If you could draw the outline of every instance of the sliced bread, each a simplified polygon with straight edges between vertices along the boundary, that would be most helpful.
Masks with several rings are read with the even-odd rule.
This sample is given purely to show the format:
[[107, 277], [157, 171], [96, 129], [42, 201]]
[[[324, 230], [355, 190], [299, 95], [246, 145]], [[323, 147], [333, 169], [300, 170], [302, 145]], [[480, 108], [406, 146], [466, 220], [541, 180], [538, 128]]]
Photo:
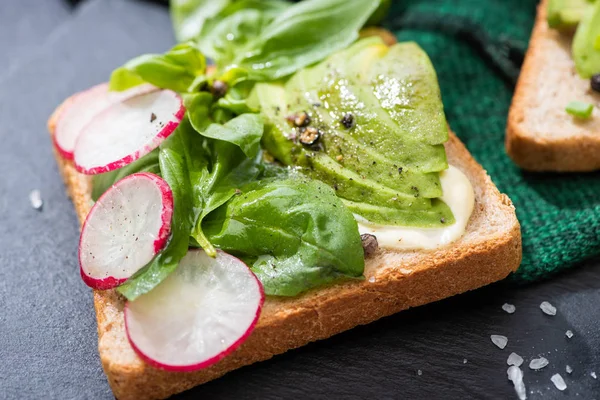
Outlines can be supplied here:
[[[517, 269], [521, 261], [521, 234], [514, 207], [507, 196], [500, 193], [482, 168], [471, 156], [457, 137], [452, 134], [446, 146], [449, 162], [465, 173], [474, 187], [476, 203], [464, 236], [455, 243], [432, 251], [380, 251], [366, 261], [365, 280], [342, 282], [292, 298], [267, 297], [258, 325], [247, 341], [233, 353], [209, 368], [189, 373], [166, 372], [146, 364], [138, 357], [130, 345], [124, 327], [123, 313], [124, 299], [114, 290], [93, 292], [98, 327], [100, 359], [110, 385], [117, 399], [162, 399], [221, 376], [230, 371], [274, 356], [287, 351], [412, 307], [422, 305], [477, 288], [502, 279]], [[55, 151], [58, 166], [82, 224], [91, 206], [91, 182], [89, 177], [78, 173], [71, 162], [64, 159]], [[50, 132], [54, 133], [56, 117], [60, 107], [48, 123]]]
[[[577, 74], [571, 52], [572, 34], [562, 33], [549, 27], [547, 21], [547, 0], [543, 0], [539, 5], [536, 19], [527, 53], [509, 112], [506, 137], [506, 150], [515, 163], [524, 169], [534, 171], [589, 171], [600, 169], [600, 94], [592, 91], [589, 80], [583, 79]], [[596, 107], [590, 120], [579, 120], [566, 113], [565, 108], [569, 102], [575, 100], [590, 103]]]

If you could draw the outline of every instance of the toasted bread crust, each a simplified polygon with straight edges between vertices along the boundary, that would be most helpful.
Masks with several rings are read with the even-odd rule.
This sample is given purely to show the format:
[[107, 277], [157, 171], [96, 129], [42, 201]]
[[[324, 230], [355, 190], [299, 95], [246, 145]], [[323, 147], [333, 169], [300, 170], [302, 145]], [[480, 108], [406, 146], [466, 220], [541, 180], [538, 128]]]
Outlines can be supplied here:
[[[348, 281], [312, 291], [294, 298], [267, 298], [258, 325], [247, 341], [232, 354], [211, 367], [191, 373], [173, 373], [151, 367], [137, 357], [126, 338], [122, 311], [125, 300], [115, 291], [94, 291], [94, 301], [97, 317], [100, 355], [103, 367], [115, 396], [120, 399], [162, 399], [218, 377], [237, 368], [270, 358], [277, 354], [373, 321], [405, 309], [429, 303], [498, 281], [517, 269], [521, 261], [521, 232], [511, 201], [497, 190], [485, 172], [453, 134], [446, 146], [450, 162], [464, 172], [474, 185], [476, 204], [465, 235], [455, 243], [434, 251], [379, 252], [367, 261], [364, 281]], [[91, 206], [91, 186], [89, 177], [77, 173], [72, 163], [62, 158], [55, 152], [58, 165], [82, 224]], [[48, 122], [49, 132], [53, 133], [60, 106]]]
[[547, 23], [547, 0], [542, 0], [538, 6], [538, 11], [529, 46], [509, 112], [505, 142], [507, 152], [516, 164], [524, 169], [534, 171], [582, 172], [600, 169], [600, 114], [596, 109], [593, 119], [585, 121], [579, 121], [567, 114], [565, 108], [568, 102], [575, 100], [585, 101], [600, 106], [600, 94], [591, 92], [589, 81], [581, 78], [577, 75], [571, 53], [572, 35], [562, 33], [550, 28]]

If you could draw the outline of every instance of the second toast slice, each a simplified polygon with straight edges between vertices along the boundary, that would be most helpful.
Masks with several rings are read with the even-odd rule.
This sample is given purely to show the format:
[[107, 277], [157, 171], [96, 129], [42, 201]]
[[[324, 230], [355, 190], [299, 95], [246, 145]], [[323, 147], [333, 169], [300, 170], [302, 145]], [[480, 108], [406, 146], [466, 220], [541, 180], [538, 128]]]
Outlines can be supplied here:
[[[524, 169], [534, 171], [557, 171], [561, 172], [590, 171], [600, 169], [600, 114], [597, 109], [600, 105], [600, 93], [595, 93], [591, 90], [589, 80], [583, 79], [577, 74], [571, 52], [572, 35], [563, 33], [549, 27], [547, 21], [547, 0], [543, 0], [539, 5], [529, 47], [513, 99], [509, 114], [506, 137], [506, 148], [509, 155], [517, 165]], [[566, 112], [565, 108], [569, 102], [577, 100], [596, 105], [593, 118], [586, 120], [577, 120]]]

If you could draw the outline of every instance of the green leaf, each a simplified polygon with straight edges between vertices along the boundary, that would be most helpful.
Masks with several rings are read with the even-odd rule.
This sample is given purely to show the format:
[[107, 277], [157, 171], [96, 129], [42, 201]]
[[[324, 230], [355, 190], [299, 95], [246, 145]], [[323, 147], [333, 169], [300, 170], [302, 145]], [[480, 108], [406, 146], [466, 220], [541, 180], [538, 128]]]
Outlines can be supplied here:
[[306, 181], [298, 179], [258, 181], [242, 189], [243, 193], [207, 216], [202, 226], [207, 238], [215, 245], [226, 251], [255, 261], [252, 268], [262, 282], [267, 295], [294, 296], [307, 290], [336, 280], [343, 277], [360, 277], [364, 270], [364, 256], [357, 224], [351, 212], [344, 207], [331, 188], [318, 181]]
[[170, 9], [175, 35], [178, 41], [185, 41], [195, 39], [201, 31], [205, 21], [209, 18], [216, 15], [229, 4], [233, 1], [230, 0], [170, 0]]
[[206, 137], [231, 143], [239, 147], [248, 158], [253, 158], [258, 154], [260, 147], [260, 142], [263, 132], [263, 117], [259, 114], [247, 113], [238, 116], [230, 120], [223, 125], [215, 123], [210, 124], [205, 130], [196, 129], [202, 135]]
[[211, 108], [213, 101], [213, 96], [207, 92], [198, 92], [200, 93], [186, 94], [183, 97], [185, 107], [191, 124], [196, 131], [201, 132], [203, 131], [212, 123]]
[[249, 69], [259, 79], [272, 80], [287, 76], [301, 68], [322, 60], [334, 52], [345, 48], [357, 39], [359, 31], [380, 4], [380, 0], [304, 0], [286, 9], [264, 28], [259, 36], [238, 51], [233, 63]]
[[176, 130], [166, 141], [161, 144], [158, 157], [162, 176], [169, 185], [173, 193], [174, 206], [171, 227], [171, 236], [167, 245], [150, 263], [124, 283], [118, 289], [127, 299], [132, 300], [151, 290], [166, 278], [169, 274], [175, 270], [179, 262], [187, 253], [190, 234], [198, 211], [194, 205], [198, 194], [191, 183], [191, 179], [200, 179], [208, 162], [206, 154], [203, 150], [201, 137], [192, 128], [185, 118]]
[[218, 14], [206, 21], [198, 37], [198, 42], [201, 49], [207, 56], [214, 59], [220, 67], [228, 66], [235, 59], [237, 54], [245, 48], [251, 46], [253, 42], [273, 19], [290, 5], [290, 2], [275, 0], [246, 0], [231, 3]]
[[194, 181], [195, 189], [202, 200], [200, 206], [201, 212], [196, 221], [192, 236], [200, 246], [212, 257], [216, 254], [214, 247], [204, 234], [202, 228], [202, 221], [207, 215], [225, 203], [235, 195], [241, 187], [255, 180], [261, 171], [258, 156], [254, 159], [247, 158], [237, 146], [224, 141], [212, 141], [214, 160], [210, 174], [202, 179]]
[[155, 150], [130, 164], [129, 164], [122, 168], [102, 174], [94, 175], [92, 179], [92, 199], [95, 201], [109, 188], [114, 184], [125, 177], [134, 173], [143, 172], [148, 172], [160, 175], [160, 170], [158, 153], [158, 149]]
[[113, 71], [110, 81], [110, 90], [122, 91], [146, 82], [161, 88], [169, 89], [179, 92], [185, 92], [198, 85], [198, 79], [204, 75], [206, 66], [206, 61], [202, 53], [197, 49], [193, 43], [180, 43], [164, 54], [147, 54], [134, 58], [121, 67]]

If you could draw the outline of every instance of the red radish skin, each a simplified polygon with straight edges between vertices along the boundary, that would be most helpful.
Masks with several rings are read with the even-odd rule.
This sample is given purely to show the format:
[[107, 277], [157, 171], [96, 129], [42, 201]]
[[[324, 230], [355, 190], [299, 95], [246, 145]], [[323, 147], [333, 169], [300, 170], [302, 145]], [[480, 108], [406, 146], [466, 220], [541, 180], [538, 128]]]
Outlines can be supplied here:
[[[135, 342], [130, 330], [131, 301], [126, 303], [124, 309], [124, 315], [125, 327], [128, 339], [132, 347], [138, 356], [146, 363], [156, 368], [174, 372], [191, 372], [211, 366], [232, 353], [244, 342], [246, 341], [253, 331], [257, 324], [264, 304], [265, 296], [264, 290], [262, 284], [246, 264], [237, 258], [220, 250], [217, 250], [217, 257], [229, 257], [236, 260], [247, 268], [257, 287], [259, 299], [254, 316], [244, 333], [224, 350], [216, 355], [197, 363], [186, 365], [172, 365], [160, 362], [147, 355]], [[190, 249], [189, 252], [204, 252], [200, 249]]]
[[56, 149], [64, 159], [72, 160], [76, 140], [80, 133], [93, 118], [113, 104], [137, 95], [154, 91], [159, 90], [159, 88], [149, 84], [140, 85], [122, 92], [110, 92], [108, 83], [102, 83], [74, 95], [70, 99], [59, 112], [56, 124], [56, 128], [52, 139]]
[[[171, 190], [166, 181], [154, 174], [145, 172], [141, 172], [127, 176], [119, 181], [103, 194], [94, 205], [88, 214], [84, 223], [81, 234], [79, 244], [79, 255], [80, 273], [84, 283], [94, 289], [99, 290], [107, 290], [118, 286], [124, 282], [132, 275], [147, 264], [157, 253], [161, 251], [168, 241], [173, 210], [173, 195]], [[111, 271], [106, 271], [106, 276], [99, 277], [93, 275], [90, 271], [86, 272], [85, 265], [90, 264], [85, 259], [83, 255], [89, 246], [85, 243], [91, 223], [98, 213], [97, 207], [108, 207], [108, 204], [113, 204], [111, 211], [115, 208], [114, 201], [115, 191], [121, 196], [127, 189], [127, 185], [135, 180], [145, 180], [155, 186], [160, 192], [160, 214], [158, 217], [160, 220], [160, 226], [156, 234], [152, 243], [152, 253], [126, 276], [122, 277], [116, 277], [110, 274]], [[126, 249], [126, 251], [133, 252], [137, 249]], [[139, 238], [143, 231], [136, 236]], [[106, 256], [106, 254], [99, 254], [99, 256]]]
[[[124, 99], [122, 103], [115, 103], [93, 118], [80, 135], [75, 146], [74, 155], [75, 168], [81, 173], [89, 175], [100, 174], [124, 167], [149, 153], [156, 148], [175, 131], [186, 111], [181, 97], [175, 92], [168, 90], [161, 90], [141, 94]], [[128, 104], [137, 101], [142, 101], [146, 96], [171, 95], [175, 109], [153, 137], [134, 151], [126, 155], [103, 164], [90, 166], [84, 161], [87, 152], [98, 149], [94, 142], [105, 133], [120, 128], [112, 125], [103, 132], [98, 128], [99, 124], [105, 129], [106, 120], [110, 121], [114, 113], [121, 117], [130, 110], [116, 109], [120, 106], [124, 107]], [[149, 124], [155, 122], [151, 117], [156, 111], [151, 108], [146, 109], [131, 107], [133, 111], [143, 113]], [[118, 147], [118, 143], [106, 142], [103, 151], [110, 153], [114, 147]], [[130, 136], [140, 133], [135, 128], [125, 133]], [[87, 143], [91, 139], [92, 145]]]

